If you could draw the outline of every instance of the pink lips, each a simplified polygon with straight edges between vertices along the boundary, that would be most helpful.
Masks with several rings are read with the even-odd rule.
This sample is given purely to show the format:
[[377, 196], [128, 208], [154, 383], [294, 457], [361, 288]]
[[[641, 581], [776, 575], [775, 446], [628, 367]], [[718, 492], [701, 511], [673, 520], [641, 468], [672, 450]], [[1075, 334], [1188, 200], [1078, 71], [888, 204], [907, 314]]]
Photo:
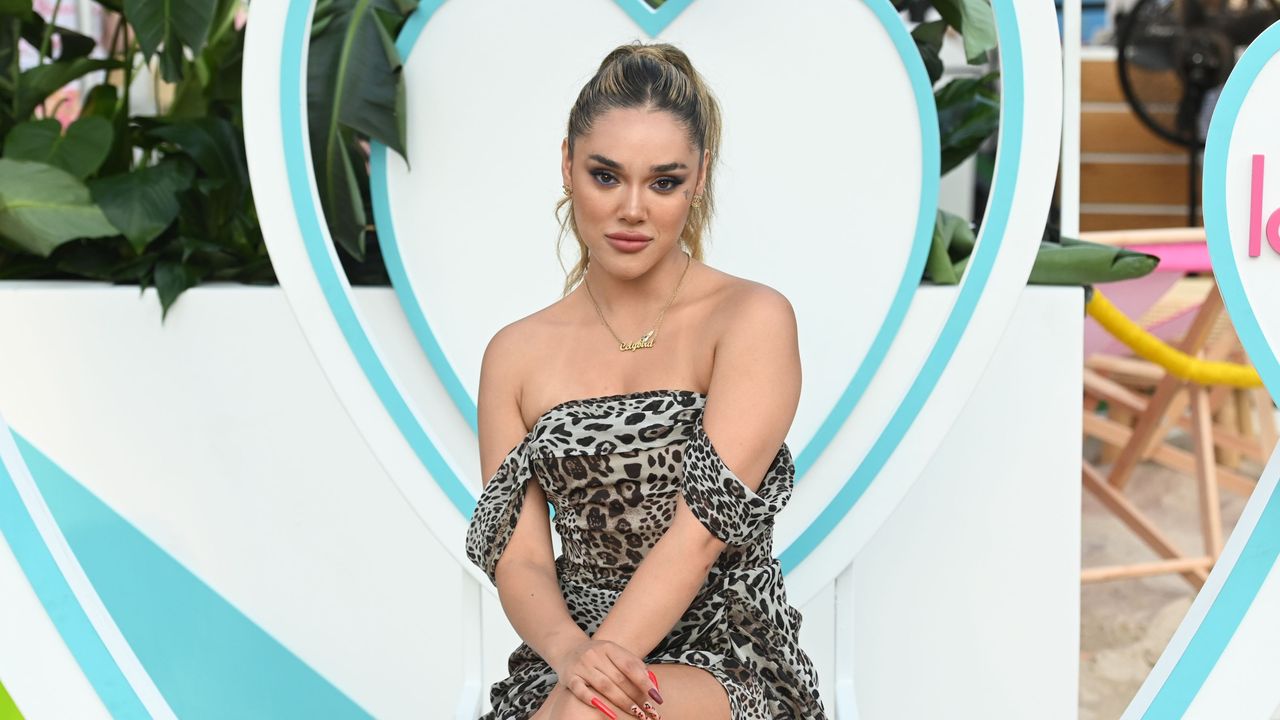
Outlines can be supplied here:
[[617, 232], [607, 234], [606, 236], [613, 247], [623, 252], [637, 252], [647, 246], [651, 239], [647, 236], [637, 233]]
[[650, 239], [648, 236], [638, 233], [622, 232], [608, 233], [605, 237], [627, 241], [646, 241]]

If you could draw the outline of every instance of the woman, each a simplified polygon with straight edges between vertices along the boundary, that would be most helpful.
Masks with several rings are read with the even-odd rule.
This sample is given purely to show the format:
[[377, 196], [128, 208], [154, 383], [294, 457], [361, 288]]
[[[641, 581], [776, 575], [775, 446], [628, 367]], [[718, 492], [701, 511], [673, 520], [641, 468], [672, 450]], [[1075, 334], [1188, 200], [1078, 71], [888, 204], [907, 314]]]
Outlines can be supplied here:
[[[486, 482], [466, 537], [468, 556], [496, 583], [505, 613], [524, 641], [509, 657], [510, 676], [491, 687], [492, 713], [485, 718], [553, 720], [626, 716], [683, 719], [825, 718], [812, 661], [797, 643], [802, 616], [786, 599], [780, 567], [772, 554], [773, 516], [788, 503], [795, 468], [785, 438], [797, 408], [801, 378], [795, 315], [786, 298], [768, 286], [721, 272], [702, 263], [702, 238], [712, 211], [712, 174], [720, 139], [719, 106], [684, 53], [669, 44], [634, 44], [612, 50], [576, 99], [562, 146], [563, 206], [581, 252], [558, 302], [500, 329], [483, 353], [478, 407], [481, 463]], [[552, 502], [564, 553], [553, 559], [547, 503]]]

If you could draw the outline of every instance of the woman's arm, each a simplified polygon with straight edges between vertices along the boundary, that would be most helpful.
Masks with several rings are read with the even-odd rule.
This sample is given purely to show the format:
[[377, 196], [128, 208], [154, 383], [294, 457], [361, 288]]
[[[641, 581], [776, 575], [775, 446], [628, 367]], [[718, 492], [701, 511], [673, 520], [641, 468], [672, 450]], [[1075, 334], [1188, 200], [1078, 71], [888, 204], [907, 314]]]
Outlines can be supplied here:
[[[786, 297], [769, 287], [756, 284], [747, 291], [748, 298], [734, 299], [734, 318], [717, 343], [713, 374], [704, 409], [703, 424], [709, 440], [727, 467], [754, 493], [785, 440], [799, 401], [801, 373], [795, 312]], [[715, 536], [692, 514], [681, 493], [671, 527], [645, 557], [593, 638], [617, 643], [643, 658], [669, 633], [688, 608], [726, 544]]]
[[[575, 646], [588, 639], [588, 635], [573, 621], [560, 590], [554, 563], [530, 562], [511, 557], [516, 538], [521, 532], [521, 525], [537, 526], [546, 531], [548, 520], [545, 495], [535, 483], [529, 483], [524, 505], [509, 547], [499, 562], [497, 570], [497, 588], [502, 607], [512, 625], [523, 640], [559, 674], [559, 659]], [[533, 512], [534, 506], [541, 509]], [[550, 547], [549, 536], [546, 545]]]
[[[558, 586], [546, 496], [537, 482], [528, 482], [516, 526], [496, 565], [495, 574], [499, 597], [505, 613], [520, 637], [555, 669], [556, 658], [589, 637], [573, 620]], [[527, 435], [519, 405], [520, 390], [517, 378], [522, 377], [517, 364], [523, 356], [517, 326], [509, 325], [497, 333], [486, 348], [482, 361], [477, 417], [482, 473], [486, 483], [497, 471], [506, 454]]]

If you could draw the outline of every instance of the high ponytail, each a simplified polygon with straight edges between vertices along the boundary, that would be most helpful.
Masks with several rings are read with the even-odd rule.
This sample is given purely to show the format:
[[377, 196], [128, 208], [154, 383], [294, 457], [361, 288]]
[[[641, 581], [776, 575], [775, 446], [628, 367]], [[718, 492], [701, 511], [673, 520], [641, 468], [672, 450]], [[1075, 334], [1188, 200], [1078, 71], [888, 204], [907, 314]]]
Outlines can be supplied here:
[[[595, 121], [609, 110], [638, 108], [667, 111], [688, 131], [691, 144], [697, 147], [700, 159], [704, 150], [709, 150], [710, 154], [700, 206], [690, 208], [688, 220], [680, 236], [680, 242], [694, 259], [702, 260], [703, 239], [714, 210], [713, 171], [719, 155], [721, 132], [721, 118], [718, 102], [684, 52], [668, 43], [645, 44], [638, 42], [618, 46], [604, 58], [595, 74], [584, 86], [570, 111], [567, 130], [568, 152], [572, 159], [576, 139], [589, 133]], [[577, 228], [570, 197], [565, 196], [555, 205], [555, 213], [561, 224], [556, 253], [567, 230], [571, 228], [578, 245], [579, 258], [566, 277], [563, 294], [567, 296], [585, 275], [588, 249]], [[561, 210], [568, 206], [565, 219], [560, 217]]]

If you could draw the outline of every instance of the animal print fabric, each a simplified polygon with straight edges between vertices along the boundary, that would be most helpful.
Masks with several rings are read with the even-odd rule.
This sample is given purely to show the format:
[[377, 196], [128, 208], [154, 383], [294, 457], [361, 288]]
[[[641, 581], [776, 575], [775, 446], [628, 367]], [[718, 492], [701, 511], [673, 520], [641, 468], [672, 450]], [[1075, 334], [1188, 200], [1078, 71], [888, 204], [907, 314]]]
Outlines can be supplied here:
[[[596, 631], [641, 561], [671, 524], [679, 494], [709, 532], [728, 543], [687, 611], [662, 641], [644, 658], [646, 663], [681, 663], [705, 669], [726, 687], [733, 720], [826, 719], [814, 665], [798, 644], [802, 614], [788, 603], [780, 565], [771, 552], [774, 516], [786, 506], [794, 486], [794, 464], [790, 450], [784, 442], [754, 493], [722, 462], [701, 424], [706, 394], [689, 390], [651, 390], [567, 401], [544, 412], [524, 439], [508, 452], [480, 496], [465, 539], [468, 557], [496, 584], [495, 568], [516, 526], [528, 481], [538, 481], [555, 510], [553, 522], [562, 540], [562, 554], [555, 559], [559, 585], [573, 620], [589, 635]], [[542, 704], [558, 680], [555, 672], [523, 641], [508, 657], [508, 676], [490, 687], [492, 710], [480, 720], [525, 720]]]

